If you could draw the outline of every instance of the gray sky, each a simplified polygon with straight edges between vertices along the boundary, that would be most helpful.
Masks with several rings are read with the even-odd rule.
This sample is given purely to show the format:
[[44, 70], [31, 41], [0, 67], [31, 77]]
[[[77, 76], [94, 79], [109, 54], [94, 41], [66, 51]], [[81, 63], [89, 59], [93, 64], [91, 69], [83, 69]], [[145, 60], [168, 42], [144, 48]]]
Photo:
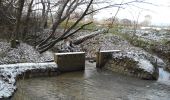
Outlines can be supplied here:
[[[142, 8], [146, 8], [144, 9], [140, 9], [132, 6], [128, 6], [128, 8], [126, 5], [126, 9], [121, 9], [118, 14], [117, 17], [121, 18], [121, 19], [125, 18], [132, 19], [137, 19], [137, 17], [139, 14], [140, 12], [139, 20], [140, 22], [144, 20], [144, 16], [149, 15], [153, 16], [152, 17], [152, 24], [161, 25], [170, 25], [170, 0], [146, 0], [147, 2], [151, 2], [159, 6], [155, 6], [146, 4], [138, 4], [136, 5]], [[100, 11], [95, 17], [96, 18], [99, 20], [106, 18], [110, 18], [110, 17], [114, 16], [117, 9], [118, 8], [111, 8], [109, 9]], [[127, 0], [123, 0], [125, 1]]]

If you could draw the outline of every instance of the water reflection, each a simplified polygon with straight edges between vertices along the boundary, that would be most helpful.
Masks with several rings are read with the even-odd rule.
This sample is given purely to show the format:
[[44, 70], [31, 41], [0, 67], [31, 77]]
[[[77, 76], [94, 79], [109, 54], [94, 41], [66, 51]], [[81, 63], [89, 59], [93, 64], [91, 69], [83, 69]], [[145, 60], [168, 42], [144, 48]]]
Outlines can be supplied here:
[[145, 99], [152, 100], [168, 100], [169, 97], [170, 99], [170, 86], [163, 85], [159, 84], [158, 85], [156, 81], [149, 81], [137, 79], [138, 78], [129, 77], [115, 73], [105, 70], [98, 70], [95, 68], [95, 64], [93, 64], [86, 62], [86, 68], [84, 72], [79, 72], [65, 73], [56, 77], [46, 77], [36, 78], [24, 80], [20, 80], [17, 84], [19, 88], [18, 89], [18, 90], [12, 99], [13, 100], [147, 100]]

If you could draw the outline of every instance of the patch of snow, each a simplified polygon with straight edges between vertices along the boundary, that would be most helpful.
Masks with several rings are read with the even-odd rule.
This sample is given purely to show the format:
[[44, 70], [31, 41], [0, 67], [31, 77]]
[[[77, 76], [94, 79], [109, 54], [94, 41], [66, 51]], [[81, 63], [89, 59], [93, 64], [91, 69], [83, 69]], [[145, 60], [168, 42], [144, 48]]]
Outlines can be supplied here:
[[140, 59], [136, 58], [134, 59], [138, 62], [139, 68], [143, 69], [148, 72], [153, 73], [154, 69], [153, 65], [150, 63], [150, 61], [144, 59]]
[[163, 28], [159, 27], [142, 27], [139, 29], [146, 30], [150, 30], [148, 29], [152, 30], [150, 29], [154, 30], [152, 29], [157, 30], [161, 30]]
[[19, 46], [16, 48], [12, 48], [10, 47], [10, 43], [4, 42], [0, 42], [0, 64], [7, 64], [20, 63], [31, 62], [29, 63], [33, 62], [37, 63], [38, 62], [43, 62], [50, 61], [54, 60], [53, 55], [52, 53], [48, 51], [42, 54], [41, 54], [35, 49], [31, 46], [25, 43], [21, 43], [20, 46]]
[[122, 50], [102, 50], [104, 51], [99, 51], [102, 52], [120, 52]]
[[55, 55], [64, 55], [77, 54], [84, 54], [86, 52], [68, 52], [66, 53], [55, 53]]
[[128, 51], [130, 52], [123, 52], [113, 53], [112, 57], [114, 58], [118, 58], [121, 59], [127, 57], [130, 59], [132, 59], [137, 62], [139, 63], [137, 64], [139, 67], [139, 68], [143, 69], [147, 72], [151, 73], [152, 74], [153, 73], [155, 69], [151, 62], [148, 60], [147, 60], [145, 56], [147, 55], [143, 54], [142, 56], [142, 54], [134, 52], [130, 51], [132, 52]]
[[89, 34], [84, 35], [80, 36], [77, 38], [76, 39], [76, 40], [80, 40], [84, 38], [85, 37], [93, 35], [94, 36], [98, 35], [102, 33], [106, 32], [106, 29], [102, 29], [97, 31], [96, 31]]
[[40, 69], [40, 70], [43, 69], [47, 69], [51, 68], [49, 69], [57, 68], [57, 64], [55, 62], [52, 62], [48, 63], [22, 63], [14, 64], [4, 65], [0, 65], [0, 98], [7, 98], [11, 96], [14, 92], [16, 89], [16, 84], [15, 86], [16, 81], [16, 77], [29, 70]]

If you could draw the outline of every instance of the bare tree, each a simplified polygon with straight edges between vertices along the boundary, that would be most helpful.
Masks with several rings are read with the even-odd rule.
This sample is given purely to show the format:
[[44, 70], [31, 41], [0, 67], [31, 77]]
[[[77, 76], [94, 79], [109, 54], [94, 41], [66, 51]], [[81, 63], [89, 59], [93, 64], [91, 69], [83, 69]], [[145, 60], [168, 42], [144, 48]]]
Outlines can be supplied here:
[[[91, 15], [93, 20], [93, 14], [101, 10], [113, 7], [117, 7], [118, 9], [115, 15], [116, 16], [120, 9], [127, 5], [132, 5], [134, 3], [145, 3], [149, 4], [147, 2], [143, 2], [146, 0], [130, 0], [126, 2], [122, 2], [126, 0], [124, 0], [120, 3], [113, 2], [113, 0], [0, 0], [0, 14], [1, 12], [0, 18], [3, 19], [7, 20], [3, 22], [9, 22], [13, 28], [14, 29], [13, 34], [12, 40], [23, 39], [27, 37], [27, 33], [29, 32], [31, 33], [29, 34], [36, 33], [43, 33], [43, 29], [48, 28], [46, 23], [50, 20], [52, 20], [51, 26], [49, 29], [51, 30], [46, 34], [50, 34], [46, 38], [41, 41], [40, 40], [37, 46], [36, 46], [38, 51], [42, 53], [43, 52], [53, 47], [56, 43], [61, 41], [71, 36], [88, 25], [92, 23], [93, 22], [83, 23], [83, 25], [78, 24], [88, 15]], [[83, 13], [79, 13], [79, 18], [76, 19], [71, 25], [67, 25], [70, 19], [70, 15], [80, 10]], [[64, 31], [59, 33], [55, 31], [60, 28], [61, 24], [66, 21], [66, 26]], [[23, 30], [21, 36], [20, 31], [20, 30]], [[99, 5], [103, 5], [104, 2], [104, 6], [96, 6]], [[21, 28], [21, 23], [24, 23]], [[30, 32], [31, 29], [35, 32]], [[13, 47], [17, 47], [14, 44]], [[49, 14], [50, 14], [51, 18], [51, 19], [50, 19]], [[21, 18], [25, 19], [26, 20], [22, 20]], [[3, 9], [1, 9], [3, 5]], [[39, 29], [38, 31], [36, 30]]]
[[16, 20], [17, 18], [16, 23], [16, 27], [14, 32], [12, 41], [11, 42], [11, 47], [15, 48], [16, 46], [16, 40], [19, 40], [19, 34], [20, 36], [19, 31], [19, 30], [21, 22], [22, 13], [25, 1], [26, 0], [18, 0], [18, 6], [17, 15]]
[[[118, 11], [120, 10], [121, 6], [125, 5], [129, 5], [133, 3], [148, 3], [141, 0], [139, 1], [137, 0], [125, 2], [117, 3], [112, 4], [112, 3], [108, 5], [91, 11], [91, 9], [90, 9], [93, 4], [95, 4], [97, 3], [93, 1], [95, 0], [62, 0], [58, 6], [58, 9], [57, 14], [55, 18], [55, 22], [53, 24], [51, 28], [51, 32], [49, 36], [38, 45], [37, 48], [39, 52], [43, 52], [51, 48], [58, 42], [62, 40], [67, 38], [67, 37], [71, 36], [77, 32], [77, 31], [81, 29], [85, 26], [90, 24], [92, 22], [90, 22], [79, 27], [78, 29], [75, 29], [75, 27], [84, 17], [88, 15], [98, 11], [104, 9], [112, 7], [118, 7], [118, 9], [115, 15], [117, 15]], [[79, 5], [83, 5], [81, 4], [87, 4], [86, 8], [84, 9], [83, 13], [77, 21], [65, 31], [61, 34], [57, 34], [57, 36], [56, 37], [55, 32], [59, 25], [66, 19], [67, 19], [70, 14], [77, 9]], [[74, 28], [75, 30], [76, 31], [71, 32]], [[105, 2], [104, 0], [103, 2]]]
[[[41, 3], [43, 8], [42, 10], [42, 17], [41, 20], [42, 22], [41, 22], [41, 26], [40, 27], [43, 28], [43, 29], [47, 27], [48, 14], [50, 10], [50, 0], [47, 0], [47, 2], [45, 3], [44, 0], [41, 0]], [[46, 4], [48, 5], [46, 6]], [[47, 7], [47, 8], [46, 8]]]
[[31, 0], [31, 1], [28, 6], [28, 9], [25, 22], [24, 30], [22, 34], [22, 38], [25, 39], [26, 37], [26, 35], [28, 31], [28, 27], [30, 19], [30, 17], [32, 10], [32, 5], [34, 0]]
[[[63, 0], [63, 1], [59, 6], [56, 18], [55, 17], [55, 22], [53, 24], [51, 28], [52, 31], [49, 37], [47, 38], [38, 45], [38, 50], [41, 52], [43, 52], [54, 46], [56, 43], [64, 39], [65, 39], [70, 36], [77, 32], [77, 31], [81, 29], [85, 26], [90, 24], [92, 22], [83, 25], [79, 28], [74, 31], [70, 33], [71, 30], [86, 16], [88, 11], [90, 7], [93, 2], [93, 0], [90, 0], [88, 4], [80, 18], [75, 21], [75, 23], [63, 33], [61, 34], [63, 35], [61, 35], [56, 38], [55, 37], [55, 31], [61, 23], [62, 22], [78, 7], [81, 3], [83, 0], [74, 0], [71, 2], [69, 3], [69, 2], [69, 0]], [[63, 15], [64, 13], [65, 11], [65, 15]], [[68, 3], [70, 4], [68, 5], [68, 4]], [[67, 4], [68, 6], [67, 8]]]

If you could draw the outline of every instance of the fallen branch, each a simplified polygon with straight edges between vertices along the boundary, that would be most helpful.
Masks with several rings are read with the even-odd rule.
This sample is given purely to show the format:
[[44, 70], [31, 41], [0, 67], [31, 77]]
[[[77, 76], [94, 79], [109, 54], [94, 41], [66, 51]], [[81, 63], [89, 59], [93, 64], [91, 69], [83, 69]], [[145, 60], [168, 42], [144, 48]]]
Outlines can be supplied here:
[[99, 30], [90, 34], [89, 34], [82, 36], [78, 37], [77, 39], [73, 40], [73, 44], [76, 45], [78, 45], [85, 41], [94, 37], [98, 35], [106, 32], [106, 29], [101, 29], [103, 30]]

